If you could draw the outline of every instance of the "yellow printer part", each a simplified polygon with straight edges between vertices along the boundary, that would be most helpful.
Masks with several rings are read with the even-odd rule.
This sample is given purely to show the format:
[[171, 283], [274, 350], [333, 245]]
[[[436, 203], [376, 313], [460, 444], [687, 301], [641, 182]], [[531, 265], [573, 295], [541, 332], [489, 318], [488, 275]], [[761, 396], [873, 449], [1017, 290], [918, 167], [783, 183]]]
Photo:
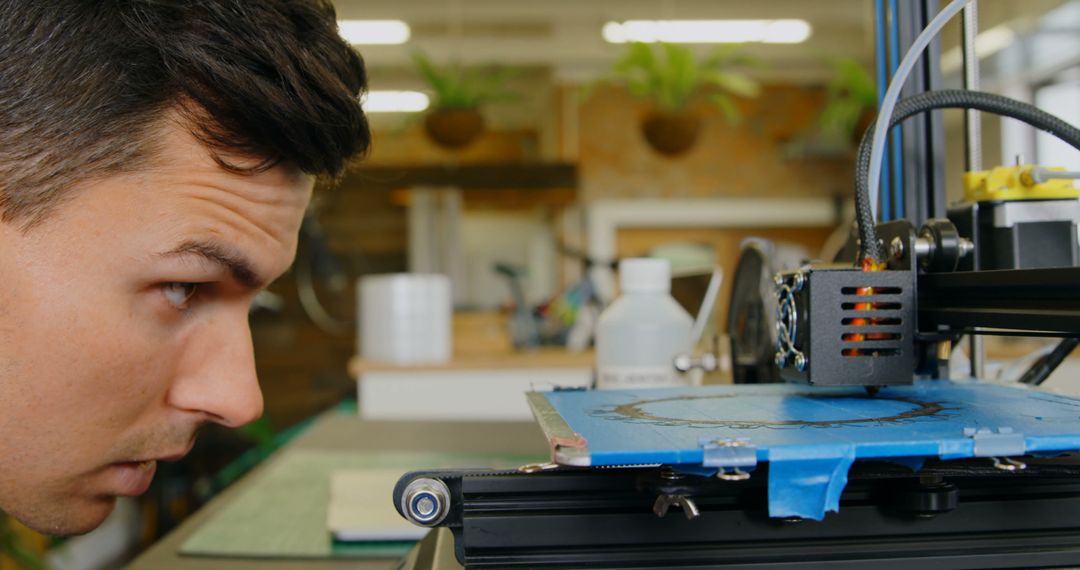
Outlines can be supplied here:
[[965, 202], [1001, 201], [1080, 198], [1080, 189], [1075, 187], [1071, 179], [1051, 179], [1041, 182], [1035, 172], [1039, 170], [1053, 172], [1063, 172], [1065, 168], [1055, 167], [1041, 167], [1035, 165], [999, 166], [987, 171], [966, 172], [964, 176]]

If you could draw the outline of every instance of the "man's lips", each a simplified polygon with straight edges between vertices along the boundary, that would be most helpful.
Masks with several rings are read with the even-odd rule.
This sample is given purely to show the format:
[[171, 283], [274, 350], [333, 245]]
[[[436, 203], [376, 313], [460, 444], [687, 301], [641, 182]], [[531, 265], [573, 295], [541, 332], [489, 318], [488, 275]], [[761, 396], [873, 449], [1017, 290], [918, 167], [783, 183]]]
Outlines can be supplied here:
[[117, 462], [110, 465], [107, 472], [111, 482], [110, 487], [114, 494], [121, 496], [137, 496], [146, 492], [152, 481], [158, 461], [176, 461], [185, 456], [191, 449], [194, 443], [192, 440], [182, 451], [154, 456], [149, 458], [130, 461]]
[[110, 480], [110, 490], [113, 494], [121, 496], [137, 496], [146, 492], [152, 481], [156, 468], [156, 461], [143, 461], [139, 462], [130, 462], [116, 463], [109, 466], [107, 473]]

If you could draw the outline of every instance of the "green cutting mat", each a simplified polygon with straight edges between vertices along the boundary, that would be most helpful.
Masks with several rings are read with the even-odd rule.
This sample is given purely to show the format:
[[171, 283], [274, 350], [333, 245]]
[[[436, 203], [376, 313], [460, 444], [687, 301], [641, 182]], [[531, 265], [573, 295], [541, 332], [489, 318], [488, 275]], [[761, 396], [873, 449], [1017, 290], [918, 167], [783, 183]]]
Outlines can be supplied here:
[[181, 555], [262, 558], [393, 557], [404, 553], [413, 544], [409, 542], [383, 542], [334, 544], [327, 527], [331, 472], [347, 469], [400, 467], [402, 474], [413, 469], [433, 469], [455, 467], [482, 467], [505, 468], [545, 460], [535, 456], [423, 454], [419, 453], [352, 452], [313, 450], [288, 450], [274, 458], [249, 486], [226, 507], [209, 519], [182, 544], [179, 551]]

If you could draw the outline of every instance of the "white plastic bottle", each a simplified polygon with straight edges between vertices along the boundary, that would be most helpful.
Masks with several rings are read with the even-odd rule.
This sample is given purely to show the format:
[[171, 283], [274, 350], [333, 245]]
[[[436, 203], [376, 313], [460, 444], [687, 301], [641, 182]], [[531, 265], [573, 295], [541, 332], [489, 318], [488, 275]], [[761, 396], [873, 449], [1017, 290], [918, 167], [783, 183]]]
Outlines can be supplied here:
[[597, 347], [598, 388], [644, 388], [682, 386], [690, 383], [674, 369], [673, 360], [676, 355], [689, 352], [693, 318], [670, 296], [671, 278], [670, 264], [667, 260], [650, 258], [630, 258], [619, 263], [620, 297], [602, 312], [598, 322], [596, 343]]

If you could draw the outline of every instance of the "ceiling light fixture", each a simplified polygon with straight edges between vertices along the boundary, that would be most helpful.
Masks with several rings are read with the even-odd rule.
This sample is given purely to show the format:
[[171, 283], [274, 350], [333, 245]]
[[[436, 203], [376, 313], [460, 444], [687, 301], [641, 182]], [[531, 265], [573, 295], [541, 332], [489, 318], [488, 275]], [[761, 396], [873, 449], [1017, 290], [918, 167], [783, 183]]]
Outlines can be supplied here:
[[429, 99], [426, 94], [416, 91], [404, 91], [376, 90], [368, 92], [362, 104], [363, 110], [367, 113], [381, 113], [400, 112], [411, 113], [425, 111], [429, 105]]
[[811, 26], [807, 21], [796, 19], [778, 19], [774, 20], [629, 20], [621, 22], [609, 22], [604, 25], [602, 32], [604, 39], [610, 43], [643, 42], [702, 43], [802, 43], [811, 36]]
[[338, 25], [340, 35], [352, 45], [389, 44], [402, 44], [408, 41], [410, 37], [410, 28], [406, 22], [398, 20], [339, 20]]
[[[1001, 25], [981, 31], [975, 38], [975, 55], [980, 59], [988, 57], [997, 53], [1013, 44], [1018, 38], [1017, 34], [1009, 25]], [[961, 46], [956, 46], [941, 55], [940, 69], [943, 73], [948, 74], [960, 70], [962, 66], [962, 50]]]

